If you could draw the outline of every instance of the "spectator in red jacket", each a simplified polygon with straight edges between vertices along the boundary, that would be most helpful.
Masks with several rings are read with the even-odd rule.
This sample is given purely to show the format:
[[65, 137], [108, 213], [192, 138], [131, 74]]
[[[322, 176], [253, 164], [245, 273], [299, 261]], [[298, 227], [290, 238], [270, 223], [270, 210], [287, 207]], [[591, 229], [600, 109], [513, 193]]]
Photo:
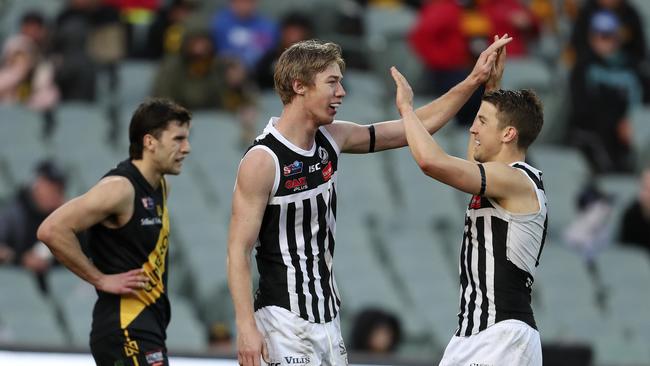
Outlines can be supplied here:
[[410, 32], [409, 40], [412, 47], [427, 67], [431, 70], [454, 71], [465, 70], [470, 61], [470, 54], [467, 39], [461, 28], [461, 18], [463, 9], [456, 0], [436, 0], [422, 7], [415, 25]]
[[[432, 0], [421, 9], [415, 24], [409, 34], [409, 41], [412, 48], [426, 67], [434, 95], [441, 95], [465, 78], [474, 60], [473, 49], [482, 50], [489, 43], [488, 38], [491, 31], [491, 25], [486, 17], [478, 12], [473, 0]], [[480, 105], [482, 90], [478, 90], [457, 114], [457, 120], [460, 124], [470, 126]]]
[[492, 32], [491, 36], [498, 35], [507, 34], [513, 37], [513, 41], [508, 44], [508, 58], [524, 56], [528, 53], [527, 46], [529, 42], [538, 36], [540, 29], [539, 21], [532, 12], [519, 0], [483, 0], [480, 5], [480, 11], [489, 18], [492, 26]]

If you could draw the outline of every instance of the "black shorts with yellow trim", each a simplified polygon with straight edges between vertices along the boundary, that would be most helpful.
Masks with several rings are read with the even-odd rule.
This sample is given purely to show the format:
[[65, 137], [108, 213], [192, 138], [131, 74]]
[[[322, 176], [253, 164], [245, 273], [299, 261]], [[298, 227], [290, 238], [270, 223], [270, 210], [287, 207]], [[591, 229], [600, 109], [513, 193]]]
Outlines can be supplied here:
[[125, 329], [123, 335], [108, 335], [90, 344], [91, 352], [97, 366], [168, 366], [169, 364], [167, 353], [165, 346], [157, 342], [152, 342], [148, 340], [131, 336]]

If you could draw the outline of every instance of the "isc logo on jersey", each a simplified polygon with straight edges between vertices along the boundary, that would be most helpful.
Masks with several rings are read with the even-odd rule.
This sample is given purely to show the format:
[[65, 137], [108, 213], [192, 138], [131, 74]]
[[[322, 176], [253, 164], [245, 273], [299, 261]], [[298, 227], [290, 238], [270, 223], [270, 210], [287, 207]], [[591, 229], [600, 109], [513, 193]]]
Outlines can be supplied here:
[[312, 173], [316, 171], [321, 170], [321, 166], [320, 163], [318, 163], [316, 164], [310, 165], [308, 169], [309, 173]]
[[332, 173], [333, 173], [332, 164], [331, 162], [328, 162], [326, 166], [322, 168], [320, 163], [310, 165], [308, 169], [309, 173], [312, 173], [318, 171], [322, 169], [322, 173], [324, 180], [324, 181], [328, 181], [331, 177]]

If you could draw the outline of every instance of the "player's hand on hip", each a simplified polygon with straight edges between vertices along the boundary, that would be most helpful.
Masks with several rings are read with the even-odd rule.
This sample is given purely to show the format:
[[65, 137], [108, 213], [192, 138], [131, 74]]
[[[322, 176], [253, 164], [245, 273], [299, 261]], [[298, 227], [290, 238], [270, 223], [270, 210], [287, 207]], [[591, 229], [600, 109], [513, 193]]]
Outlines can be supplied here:
[[267, 346], [263, 336], [258, 329], [253, 327], [249, 329], [239, 331], [237, 343], [238, 351], [238, 357], [239, 365], [248, 366], [261, 366], [261, 357], [263, 357], [265, 362], [269, 363], [269, 358]]
[[94, 286], [99, 290], [105, 292], [119, 295], [132, 294], [139, 290], [146, 289], [149, 279], [145, 274], [143, 269], [138, 268], [130, 271], [116, 274], [107, 275], [103, 275], [99, 282]]
[[[492, 82], [498, 84], [503, 73], [503, 69], [505, 65], [505, 46], [513, 40], [506, 34], [500, 37], [495, 36], [493, 43], [489, 46], [480, 54], [472, 71], [469, 77], [481, 84], [486, 83], [493, 76]], [[496, 69], [500, 67], [500, 73]], [[498, 67], [494, 65], [498, 62]]]
[[411, 87], [406, 78], [399, 72], [395, 66], [392, 66], [390, 70], [396, 85], [396, 104], [399, 111], [401, 115], [404, 115], [405, 113], [413, 110], [413, 92]]

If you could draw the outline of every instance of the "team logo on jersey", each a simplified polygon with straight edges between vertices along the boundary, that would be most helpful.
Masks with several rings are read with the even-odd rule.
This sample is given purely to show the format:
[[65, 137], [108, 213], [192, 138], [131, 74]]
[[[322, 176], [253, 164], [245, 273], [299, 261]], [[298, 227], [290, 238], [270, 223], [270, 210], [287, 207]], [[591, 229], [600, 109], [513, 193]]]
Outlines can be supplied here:
[[139, 347], [136, 341], [131, 340], [127, 338], [123, 346], [124, 352], [124, 354], [128, 357], [139, 354]]
[[283, 174], [285, 177], [295, 175], [301, 173], [303, 168], [303, 163], [300, 161], [294, 161], [294, 162], [288, 165], [284, 165], [283, 168]]
[[472, 209], [477, 209], [481, 208], [481, 197], [476, 195], [474, 195], [471, 200], [469, 207]]
[[321, 170], [321, 164], [319, 163], [315, 163], [317, 164], [310, 165], [308, 168], [309, 173], [312, 173]]
[[320, 146], [319, 145], [318, 152], [319, 157], [321, 160], [321, 164], [324, 165], [329, 161], [329, 156], [327, 150]]
[[525, 283], [526, 288], [531, 288], [533, 284], [534, 280], [532, 277], [528, 276], [526, 280], [526, 285]]
[[145, 209], [150, 210], [154, 209], [155, 205], [153, 198], [149, 197], [145, 197], [141, 199], [143, 205]]
[[301, 356], [285, 356], [284, 359], [285, 363], [291, 365], [306, 365], [310, 364], [311, 361], [309, 356], [303, 355]]
[[162, 219], [159, 217], [149, 217], [145, 218], [142, 218], [140, 221], [141, 226], [149, 226], [162, 225]]
[[341, 340], [339, 343], [339, 349], [340, 355], [344, 355], [347, 354], [347, 351], [343, 341]]
[[297, 192], [308, 188], [306, 177], [298, 177], [300, 178], [292, 179], [288, 179], [285, 183], [285, 188], [288, 189], [293, 190], [293, 192]]
[[163, 366], [164, 356], [162, 351], [154, 351], [145, 354], [146, 360], [149, 365], [154, 366]]
[[332, 163], [330, 162], [328, 162], [327, 166], [325, 166], [322, 170], [322, 174], [325, 182], [330, 180], [333, 173]]

